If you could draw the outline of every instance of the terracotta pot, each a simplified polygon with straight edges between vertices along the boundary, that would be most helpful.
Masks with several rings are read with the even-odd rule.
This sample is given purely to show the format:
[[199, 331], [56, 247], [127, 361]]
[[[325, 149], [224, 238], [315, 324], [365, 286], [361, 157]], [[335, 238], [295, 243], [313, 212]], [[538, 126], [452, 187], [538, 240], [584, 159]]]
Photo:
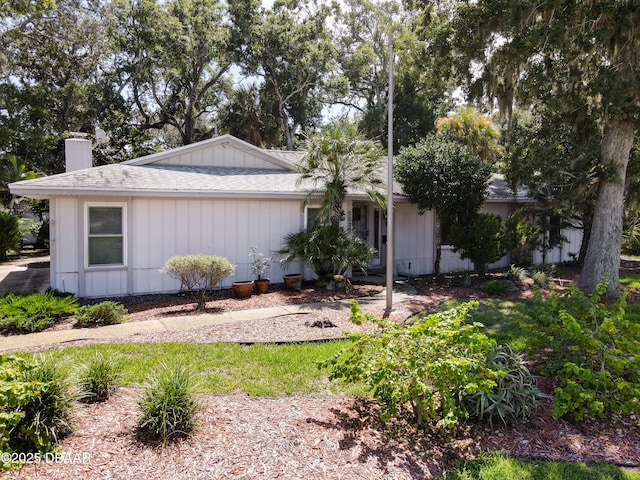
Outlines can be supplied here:
[[288, 274], [283, 276], [285, 282], [285, 286], [287, 290], [294, 290], [298, 291], [301, 290], [302, 284], [302, 274]]
[[233, 282], [232, 286], [235, 298], [239, 299], [243, 299], [250, 298], [252, 295], [254, 285], [253, 281], [246, 281], [242, 282]]
[[260, 294], [267, 293], [269, 288], [270, 280], [268, 279], [258, 279], [254, 281], [256, 288], [257, 292]]

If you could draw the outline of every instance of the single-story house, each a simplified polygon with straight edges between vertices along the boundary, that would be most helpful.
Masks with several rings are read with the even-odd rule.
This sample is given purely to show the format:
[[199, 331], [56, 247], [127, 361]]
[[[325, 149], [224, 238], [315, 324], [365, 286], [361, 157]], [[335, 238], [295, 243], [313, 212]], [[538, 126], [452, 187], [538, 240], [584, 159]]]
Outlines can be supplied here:
[[[284, 235], [304, 229], [318, 203], [301, 208], [309, 189], [297, 184], [298, 176], [292, 169], [303, 153], [261, 149], [227, 134], [208, 140], [116, 164], [92, 167], [90, 140], [72, 137], [66, 141], [67, 173], [10, 184], [11, 193], [28, 197], [50, 200], [51, 287], [83, 298], [177, 291], [181, 284], [160, 271], [170, 256], [197, 253], [222, 255], [237, 265], [235, 275], [225, 280], [222, 286], [230, 286], [232, 282], [252, 279], [248, 253], [253, 246], [268, 256], [281, 249]], [[432, 273], [435, 253], [434, 236], [434, 216], [431, 211], [419, 216], [416, 206], [406, 200], [398, 187], [394, 187], [395, 273], [415, 275]], [[370, 243], [379, 252], [372, 265], [385, 265], [387, 229], [385, 213], [374, 207], [363, 193], [349, 192], [345, 207], [344, 224]], [[528, 198], [521, 193], [512, 194], [501, 176], [493, 176], [489, 197], [483, 209], [505, 217]], [[441, 272], [473, 269], [446, 245], [441, 261]], [[549, 255], [550, 261], [566, 260], [580, 245], [579, 232], [565, 233], [571, 241]], [[281, 281], [283, 272], [279, 263], [273, 261], [269, 274], [273, 282]], [[312, 273], [302, 265], [293, 264], [288, 272], [303, 271], [308, 278]], [[492, 266], [508, 266], [510, 258], [505, 258]]]

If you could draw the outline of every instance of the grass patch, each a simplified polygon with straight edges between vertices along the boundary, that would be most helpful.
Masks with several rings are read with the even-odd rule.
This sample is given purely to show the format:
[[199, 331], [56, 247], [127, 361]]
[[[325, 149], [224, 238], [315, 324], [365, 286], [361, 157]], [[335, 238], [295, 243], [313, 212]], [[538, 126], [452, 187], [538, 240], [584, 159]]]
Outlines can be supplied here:
[[[493, 339], [500, 345], [508, 345], [515, 351], [527, 350], [529, 346], [530, 334], [524, 331], [519, 325], [517, 320], [524, 318], [518, 312], [516, 307], [524, 301], [516, 300], [489, 299], [478, 299], [479, 306], [469, 312], [469, 321], [482, 323], [484, 327], [481, 331]], [[444, 310], [458, 306], [466, 300], [459, 299], [445, 301], [440, 309]]]
[[466, 462], [446, 475], [443, 480], [501, 480], [505, 479], [514, 480], [640, 480], [640, 473], [623, 469], [611, 464], [597, 463], [542, 461], [526, 461], [503, 455], [489, 455], [476, 461]]
[[317, 363], [329, 359], [345, 346], [345, 340], [332, 342], [282, 345], [258, 344], [249, 346], [221, 343], [204, 345], [184, 343], [95, 345], [81, 347], [71, 347], [51, 352], [52, 358], [63, 362], [71, 367], [88, 364], [97, 352], [106, 357], [117, 356], [120, 360], [122, 379], [125, 384], [132, 385], [142, 384], [150, 371], [158, 370], [162, 364], [169, 366], [182, 365], [190, 369], [198, 393], [219, 394], [242, 393], [253, 396], [266, 396], [270, 397], [299, 394], [335, 394], [366, 395], [362, 385], [346, 385], [340, 382], [328, 382], [328, 372], [318, 369]]
[[620, 284], [626, 287], [631, 288], [640, 289], [640, 274], [625, 274], [620, 276]]

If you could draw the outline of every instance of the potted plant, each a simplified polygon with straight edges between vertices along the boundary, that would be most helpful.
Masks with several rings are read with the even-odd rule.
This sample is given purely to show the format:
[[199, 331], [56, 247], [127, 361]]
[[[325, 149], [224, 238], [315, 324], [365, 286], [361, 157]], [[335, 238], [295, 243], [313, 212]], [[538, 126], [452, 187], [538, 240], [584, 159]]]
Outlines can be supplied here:
[[241, 281], [237, 282], [233, 282], [232, 285], [234, 297], [238, 299], [244, 299], [249, 298], [252, 296], [254, 284], [253, 281]]
[[251, 269], [256, 278], [254, 282], [258, 293], [267, 293], [270, 282], [269, 278], [265, 278], [270, 267], [271, 259], [258, 252], [256, 247], [252, 247], [249, 254], [251, 261]]

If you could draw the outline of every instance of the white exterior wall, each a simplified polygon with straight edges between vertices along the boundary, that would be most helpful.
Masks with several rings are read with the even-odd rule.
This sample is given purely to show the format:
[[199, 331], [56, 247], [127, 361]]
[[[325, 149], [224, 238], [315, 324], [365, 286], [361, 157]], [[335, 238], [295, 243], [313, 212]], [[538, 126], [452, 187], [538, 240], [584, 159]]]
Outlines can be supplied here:
[[[250, 267], [249, 250], [254, 245], [263, 255], [273, 257], [281, 247], [283, 238], [286, 234], [301, 230], [303, 220], [299, 201], [240, 200], [230, 199], [206, 200], [157, 199], [136, 199], [133, 206], [134, 235], [131, 256], [133, 271], [133, 293], [175, 291], [179, 289], [180, 284], [159, 271], [170, 256], [203, 253], [227, 257], [236, 267], [236, 273], [223, 281], [222, 286], [229, 287], [233, 281], [254, 280]], [[282, 271], [278, 262], [272, 261], [269, 275], [273, 282], [282, 282]]]
[[51, 198], [50, 203], [50, 225], [51, 287], [60, 291], [78, 294], [79, 266], [77, 251], [77, 232], [79, 227], [77, 212], [78, 201], [73, 198]]
[[[229, 287], [233, 281], [254, 280], [249, 261], [249, 250], [253, 246], [267, 256], [274, 256], [274, 252], [281, 248], [283, 238], [287, 233], [299, 231], [304, 225], [299, 200], [176, 199], [145, 198], [124, 200], [111, 198], [111, 203], [127, 205], [126, 233], [125, 237], [126, 265], [114, 267], [85, 267], [86, 250], [84, 209], [87, 202], [110, 202], [104, 198], [87, 197], [78, 200], [70, 198], [52, 199], [52, 226], [51, 230], [52, 284], [54, 288], [84, 297], [95, 297], [178, 291], [181, 284], [159, 271], [170, 256], [202, 253], [225, 256], [236, 266], [236, 274], [225, 280], [221, 286]], [[282, 271], [278, 262], [273, 260], [269, 274], [273, 282], [282, 282]], [[293, 264], [290, 271], [300, 271], [300, 265]]]
[[[569, 241], [547, 252], [547, 263], [550, 264], [559, 263], [576, 260], [579, 255], [582, 241], [583, 231], [577, 229], [570, 228], [561, 230], [561, 234], [565, 236]], [[533, 264], [542, 264], [542, 255], [540, 251], [536, 250], [533, 254]]]
[[[455, 272], [470, 271], [474, 269], [473, 263], [467, 259], [461, 259], [459, 253], [455, 252], [452, 246], [444, 245], [443, 244], [441, 254], [440, 271], [443, 273], [450, 273]], [[504, 220], [510, 215], [513, 210], [512, 204], [504, 203], [485, 203], [479, 213], [494, 213]], [[510, 256], [507, 255], [498, 261], [489, 265], [488, 269], [504, 268], [510, 264]], [[433, 273], [433, 267], [430, 272]]]
[[402, 275], [420, 275], [433, 273], [434, 251], [434, 237], [433, 232], [434, 216], [432, 211], [426, 211], [423, 215], [419, 215], [416, 204], [398, 203], [395, 207], [394, 217], [395, 221], [394, 243], [395, 251], [395, 273]]
[[283, 170], [259, 158], [252, 154], [225, 144], [215, 144], [205, 148], [199, 149], [177, 156], [157, 161], [155, 164], [164, 165], [205, 166], [271, 169]]

